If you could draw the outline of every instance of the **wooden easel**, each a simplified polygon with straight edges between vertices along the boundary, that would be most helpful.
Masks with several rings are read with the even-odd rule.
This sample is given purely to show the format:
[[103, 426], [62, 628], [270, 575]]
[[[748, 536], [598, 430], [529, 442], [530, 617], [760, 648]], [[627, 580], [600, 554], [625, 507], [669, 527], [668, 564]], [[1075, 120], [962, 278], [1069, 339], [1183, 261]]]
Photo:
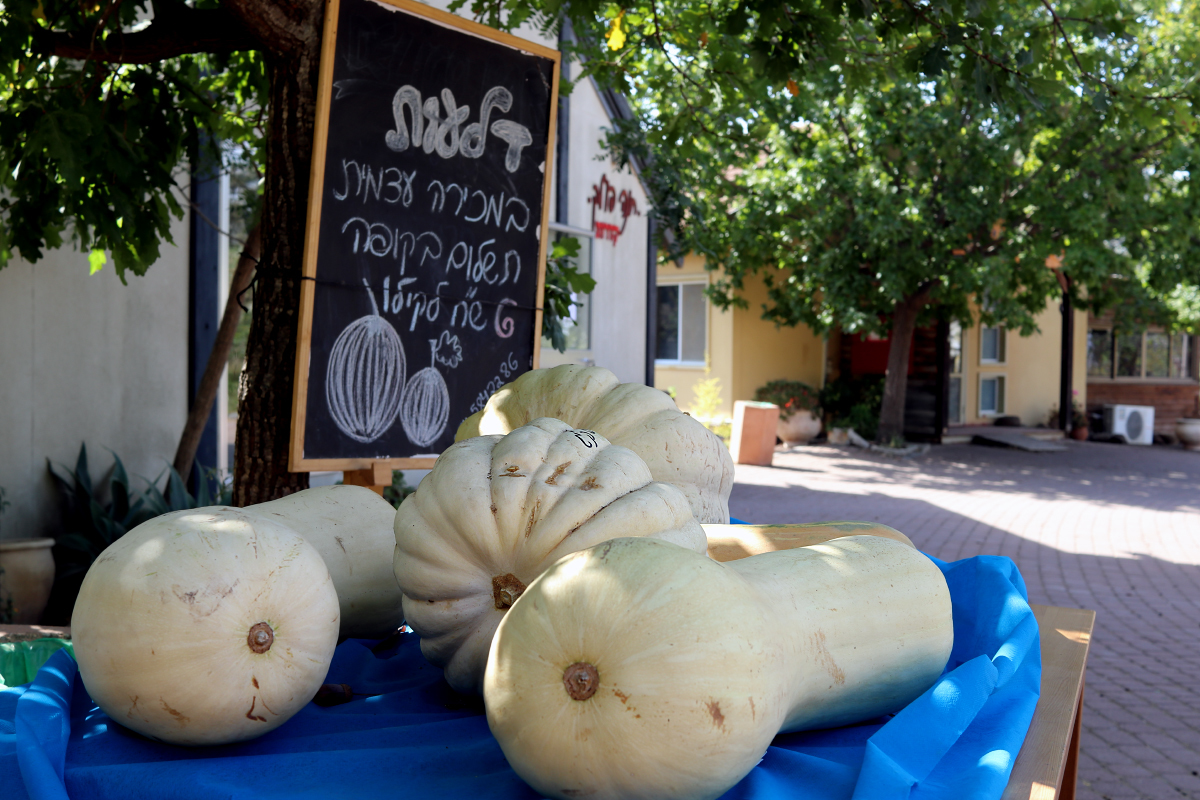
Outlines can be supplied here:
[[377, 462], [367, 469], [347, 470], [343, 472], [343, 483], [347, 485], [353, 485], [366, 487], [382, 496], [384, 488], [392, 484], [393, 476], [393, 470], [389, 462]]

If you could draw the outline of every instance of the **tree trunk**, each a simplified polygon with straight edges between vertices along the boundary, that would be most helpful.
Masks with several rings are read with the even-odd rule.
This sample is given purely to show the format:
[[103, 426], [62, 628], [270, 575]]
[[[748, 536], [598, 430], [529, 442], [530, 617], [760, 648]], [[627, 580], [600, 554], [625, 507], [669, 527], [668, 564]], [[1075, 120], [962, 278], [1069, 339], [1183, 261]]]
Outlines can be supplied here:
[[908, 370], [911, 348], [917, 319], [926, 304], [932, 285], [926, 285], [896, 304], [892, 314], [892, 323], [886, 375], [877, 436], [879, 443], [887, 444], [897, 437], [903, 437]]
[[317, 97], [322, 3], [310, 2], [290, 6], [290, 16], [253, 19], [254, 12], [270, 7], [248, 4], [249, 25], [267, 41], [288, 46], [267, 54], [271, 84], [264, 197], [261, 221], [262, 251], [254, 293], [254, 312], [247, 344], [246, 363], [239, 388], [239, 411], [235, 452], [233, 505], [240, 506], [264, 502], [307, 488], [308, 474], [288, 472], [288, 464], [304, 236]]
[[229, 356], [238, 324], [243, 314], [237, 297], [248, 285], [261, 251], [260, 226], [256, 226], [247, 237], [230, 284], [229, 292], [217, 334], [174, 458], [174, 467], [184, 482], [188, 480], [205, 425], [210, 414], [219, 388], [220, 378]]

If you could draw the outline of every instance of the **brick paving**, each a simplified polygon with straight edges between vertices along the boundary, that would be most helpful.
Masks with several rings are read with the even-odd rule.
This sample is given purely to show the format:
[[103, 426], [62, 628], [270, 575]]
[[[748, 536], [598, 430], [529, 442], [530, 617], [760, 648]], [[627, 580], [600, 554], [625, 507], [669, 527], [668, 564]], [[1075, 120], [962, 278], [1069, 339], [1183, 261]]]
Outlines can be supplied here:
[[848, 448], [808, 447], [776, 453], [772, 467], [739, 466], [730, 505], [733, 516], [756, 522], [806, 522], [843, 519], [878, 521], [904, 531], [921, 549], [947, 561], [988, 553], [1009, 556], [1019, 565], [1034, 603], [1095, 609], [1097, 618], [1088, 664], [1077, 797], [1081, 800], [1200, 798], [1200, 596], [1200, 455], [1175, 448], [1068, 442], [1066, 452], [1041, 454], [971, 445], [945, 445], [914, 459], [896, 460]]

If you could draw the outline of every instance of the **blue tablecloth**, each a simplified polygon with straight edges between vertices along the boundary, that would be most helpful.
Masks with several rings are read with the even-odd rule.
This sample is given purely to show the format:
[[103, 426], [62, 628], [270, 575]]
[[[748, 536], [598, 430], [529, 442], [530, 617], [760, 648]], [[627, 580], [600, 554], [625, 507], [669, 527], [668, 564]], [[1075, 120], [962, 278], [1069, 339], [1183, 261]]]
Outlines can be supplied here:
[[[535, 794], [510, 770], [488, 729], [479, 700], [456, 695], [421, 657], [416, 636], [408, 634], [391, 650], [373, 653], [372, 642], [352, 640], [339, 645], [327, 681], [352, 685], [354, 691], [378, 695], [331, 708], [309, 705], [281, 728], [247, 743], [195, 750], [152, 742], [115, 724], [88, 698], [70, 655], [59, 651], [42, 668], [32, 684], [0, 691], [0, 797], [4, 800], [138, 798], [394, 798], [444, 800], [451, 798], [535, 798]], [[759, 766], [727, 794], [726, 798], [842, 800], [897, 798], [999, 798], [1029, 725], [1039, 693], [1041, 664], [1037, 625], [1028, 604], [1024, 583], [1010, 559], [982, 556], [948, 564], [940, 562], [953, 598], [955, 642], [947, 672], [927, 693], [890, 719], [833, 730], [778, 736]]]

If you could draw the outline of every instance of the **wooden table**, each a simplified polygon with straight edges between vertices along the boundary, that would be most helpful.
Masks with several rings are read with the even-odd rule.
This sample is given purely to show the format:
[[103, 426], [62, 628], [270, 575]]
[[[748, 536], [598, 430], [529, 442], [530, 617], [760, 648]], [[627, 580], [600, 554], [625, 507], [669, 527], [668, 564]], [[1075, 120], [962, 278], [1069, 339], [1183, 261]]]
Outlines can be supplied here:
[[35, 640], [41, 638], [70, 638], [70, 627], [55, 627], [35, 625], [0, 625], [0, 643], [5, 643]]
[[1028, 734], [1015, 762], [1003, 800], [1073, 800], [1075, 795], [1084, 685], [1084, 674], [1095, 618], [1095, 611], [1031, 604], [1039, 624], [1042, 659], [1041, 693]]
[[[1037, 605], [1031, 606], [1039, 623], [1042, 657], [1041, 693], [1028, 734], [1015, 762], [1003, 800], [1073, 800], [1075, 795], [1085, 668], [1095, 617], [1095, 611]], [[0, 642], [6, 638], [10, 641], [41, 636], [69, 636], [69, 628], [43, 628], [28, 626], [0, 626]]]

